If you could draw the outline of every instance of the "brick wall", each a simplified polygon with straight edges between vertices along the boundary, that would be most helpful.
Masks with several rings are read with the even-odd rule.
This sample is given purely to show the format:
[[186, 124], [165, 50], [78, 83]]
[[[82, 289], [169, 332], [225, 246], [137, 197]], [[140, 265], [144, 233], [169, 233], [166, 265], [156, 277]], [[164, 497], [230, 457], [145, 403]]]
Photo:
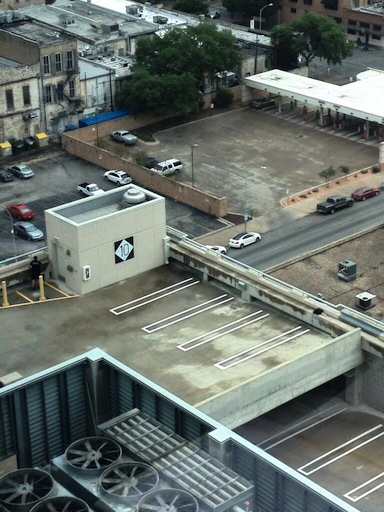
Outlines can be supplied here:
[[[225, 217], [227, 213], [227, 197], [219, 198], [171, 179], [159, 175], [155, 172], [151, 171], [100, 148], [95, 147], [93, 143], [96, 137], [94, 127], [86, 127], [78, 130], [62, 133], [63, 148], [69, 153], [107, 169], [120, 169], [126, 171], [136, 183], [143, 187], [193, 207], [199, 210], [217, 217]], [[121, 119], [99, 124], [99, 137], [107, 136], [112, 131], [124, 125], [131, 130], [139, 126], [140, 121], [127, 118], [125, 125]]]

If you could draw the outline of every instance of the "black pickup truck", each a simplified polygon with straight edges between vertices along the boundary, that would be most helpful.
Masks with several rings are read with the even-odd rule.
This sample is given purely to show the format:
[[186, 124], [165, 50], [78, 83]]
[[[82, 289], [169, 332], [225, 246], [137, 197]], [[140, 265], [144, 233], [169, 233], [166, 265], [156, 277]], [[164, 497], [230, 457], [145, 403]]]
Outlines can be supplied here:
[[348, 197], [340, 196], [331, 196], [326, 199], [326, 201], [317, 204], [317, 213], [326, 213], [333, 214], [337, 210], [342, 209], [348, 207], [352, 207], [354, 202], [352, 198]]

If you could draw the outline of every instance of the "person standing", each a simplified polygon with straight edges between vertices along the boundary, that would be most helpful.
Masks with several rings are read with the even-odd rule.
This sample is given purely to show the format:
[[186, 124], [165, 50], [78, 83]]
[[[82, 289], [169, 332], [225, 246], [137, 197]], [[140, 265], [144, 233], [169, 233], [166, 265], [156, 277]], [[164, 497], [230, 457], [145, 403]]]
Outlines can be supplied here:
[[36, 285], [36, 283], [38, 280], [40, 275], [41, 267], [41, 263], [38, 259], [35, 255], [29, 266], [31, 273], [32, 285], [32, 289], [35, 289]]

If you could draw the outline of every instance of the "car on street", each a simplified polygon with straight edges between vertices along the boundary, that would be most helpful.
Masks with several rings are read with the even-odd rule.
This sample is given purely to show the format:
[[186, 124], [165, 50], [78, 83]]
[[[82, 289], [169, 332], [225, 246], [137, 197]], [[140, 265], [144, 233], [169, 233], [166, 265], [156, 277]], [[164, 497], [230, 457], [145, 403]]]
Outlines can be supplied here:
[[21, 179], [25, 179], [30, 178], [34, 176], [34, 172], [33, 171], [30, 167], [26, 165], [21, 163], [22, 164], [16, 164], [8, 168], [9, 173], [10, 172], [15, 176]]
[[261, 239], [261, 235], [259, 233], [253, 232], [242, 232], [237, 234], [229, 240], [229, 246], [233, 248], [242, 248], [246, 246], [257, 242]]
[[373, 197], [379, 195], [380, 191], [378, 188], [361, 187], [354, 191], [351, 195], [352, 198], [356, 201], [364, 201], [365, 199]]
[[119, 131], [115, 131], [111, 132], [111, 138], [116, 141], [124, 143], [126, 145], [133, 145], [137, 143], [137, 137], [126, 130], [117, 130]]
[[8, 212], [12, 215], [12, 217], [16, 218], [20, 220], [28, 220], [33, 219], [35, 215], [34, 211], [25, 204], [23, 203], [12, 203], [5, 206]]
[[121, 170], [109, 170], [104, 173], [104, 179], [113, 183], [115, 183], [119, 186], [126, 185], [130, 184], [133, 180], [128, 176], [126, 172]]
[[226, 252], [227, 252], [225, 247], [224, 246], [216, 245], [206, 245], [203, 247], [207, 248], [207, 249], [217, 253], [224, 254], [225, 256]]
[[30, 241], [38, 241], [44, 239], [44, 233], [33, 224], [29, 222], [21, 221], [14, 224], [14, 233]]
[[3, 182], [9, 182], [14, 180], [14, 178], [13, 174], [6, 170], [0, 170], [0, 181]]

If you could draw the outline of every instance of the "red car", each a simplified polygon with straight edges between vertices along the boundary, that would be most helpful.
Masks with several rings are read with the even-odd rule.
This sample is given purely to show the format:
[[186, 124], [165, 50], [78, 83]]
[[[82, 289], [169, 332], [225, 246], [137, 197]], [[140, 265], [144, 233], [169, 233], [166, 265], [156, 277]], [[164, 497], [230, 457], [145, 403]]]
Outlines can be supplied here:
[[356, 201], [362, 201], [368, 198], [379, 195], [380, 191], [378, 188], [374, 188], [362, 187], [352, 192], [351, 197]]
[[16, 218], [20, 220], [28, 220], [33, 219], [35, 215], [34, 211], [29, 208], [26, 204], [20, 203], [14, 203], [6, 205], [6, 208], [11, 215]]

